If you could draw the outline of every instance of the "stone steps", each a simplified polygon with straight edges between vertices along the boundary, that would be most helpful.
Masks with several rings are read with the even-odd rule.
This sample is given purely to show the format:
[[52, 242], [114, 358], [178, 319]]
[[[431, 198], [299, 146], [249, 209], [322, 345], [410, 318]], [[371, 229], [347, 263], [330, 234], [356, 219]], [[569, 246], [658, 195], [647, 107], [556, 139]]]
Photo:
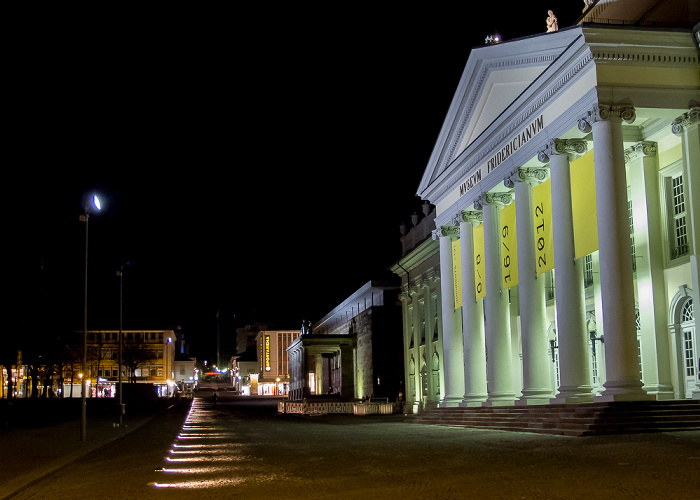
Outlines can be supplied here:
[[530, 406], [470, 407], [439, 408], [428, 410], [413, 418], [411, 422], [424, 424], [458, 426], [522, 432], [529, 432], [576, 436], [653, 432], [662, 432], [684, 430], [700, 430], [700, 401], [690, 400], [675, 401], [621, 402], [576, 404], [566, 405], [561, 404]]

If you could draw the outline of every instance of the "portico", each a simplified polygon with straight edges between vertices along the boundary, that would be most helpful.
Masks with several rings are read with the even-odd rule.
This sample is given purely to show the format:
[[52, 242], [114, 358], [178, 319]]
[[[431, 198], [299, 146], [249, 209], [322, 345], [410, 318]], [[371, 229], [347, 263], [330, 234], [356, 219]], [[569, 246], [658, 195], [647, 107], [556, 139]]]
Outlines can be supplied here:
[[[700, 288], [697, 267], [700, 173], [700, 77], [697, 49], [690, 31], [645, 30], [587, 23], [534, 37], [473, 49], [417, 193], [436, 207], [434, 238], [440, 242], [440, 279], [445, 385], [440, 406], [483, 406], [622, 401], [700, 397], [697, 378], [698, 338], [692, 308]], [[679, 316], [685, 306], [686, 320]]]

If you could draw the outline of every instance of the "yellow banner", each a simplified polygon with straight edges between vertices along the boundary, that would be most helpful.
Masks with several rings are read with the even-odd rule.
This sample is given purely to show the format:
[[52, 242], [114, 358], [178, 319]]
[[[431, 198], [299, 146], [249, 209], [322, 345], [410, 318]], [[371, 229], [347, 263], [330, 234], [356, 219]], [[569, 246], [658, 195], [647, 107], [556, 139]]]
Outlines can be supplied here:
[[453, 274], [453, 281], [455, 302], [454, 306], [456, 310], [462, 306], [462, 293], [461, 270], [461, 248], [460, 239], [456, 239], [452, 241], [452, 252]]
[[598, 250], [597, 215], [595, 184], [595, 177], [593, 157], [593, 150], [570, 163], [570, 172], [575, 255], [577, 259]]
[[518, 284], [517, 248], [516, 225], [516, 216], [515, 203], [511, 203], [500, 211], [501, 241], [502, 284], [503, 289], [507, 289]]
[[484, 236], [483, 223], [474, 228], [473, 232], [474, 244], [475, 274], [475, 284], [476, 300], [484, 298], [485, 294], [485, 276], [484, 245]]
[[533, 205], [535, 249], [537, 275], [552, 270], [554, 266], [553, 247], [552, 214], [551, 207], [551, 183], [550, 179], [532, 188]]

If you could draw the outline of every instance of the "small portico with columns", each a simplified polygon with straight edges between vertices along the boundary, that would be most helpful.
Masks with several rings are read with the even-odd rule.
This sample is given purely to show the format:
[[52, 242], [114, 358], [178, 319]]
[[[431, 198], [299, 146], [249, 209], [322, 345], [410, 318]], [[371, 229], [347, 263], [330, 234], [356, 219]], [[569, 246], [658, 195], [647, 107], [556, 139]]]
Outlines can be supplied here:
[[440, 406], [495, 406], [700, 398], [698, 332], [692, 310], [699, 288], [697, 267], [700, 182], [700, 138], [698, 134], [700, 95], [698, 49], [690, 30], [645, 30], [586, 23], [538, 36], [473, 49], [416, 194], [436, 207], [434, 239], [439, 241], [444, 390]]

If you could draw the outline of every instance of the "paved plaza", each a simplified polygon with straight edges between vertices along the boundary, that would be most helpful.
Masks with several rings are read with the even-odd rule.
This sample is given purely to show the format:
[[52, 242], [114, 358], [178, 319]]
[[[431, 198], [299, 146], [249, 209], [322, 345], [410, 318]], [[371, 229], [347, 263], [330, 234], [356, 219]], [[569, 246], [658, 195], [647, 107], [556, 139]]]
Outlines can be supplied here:
[[[87, 435], [93, 442], [77, 443], [79, 421], [43, 429], [7, 429], [0, 432], [0, 444], [5, 454], [0, 472], [0, 498], [32, 499], [215, 498], [402, 498], [441, 498], [567, 499], [584, 498], [696, 498], [700, 487], [700, 431], [578, 438], [413, 424], [404, 415], [370, 416], [333, 415], [306, 417], [277, 414], [275, 400], [256, 398], [223, 398], [214, 406], [208, 397], [195, 398], [192, 407], [180, 405], [149, 419], [134, 420], [126, 430], [107, 426], [107, 422], [92, 422]], [[35, 450], [41, 435], [45, 441], [44, 452]]]

